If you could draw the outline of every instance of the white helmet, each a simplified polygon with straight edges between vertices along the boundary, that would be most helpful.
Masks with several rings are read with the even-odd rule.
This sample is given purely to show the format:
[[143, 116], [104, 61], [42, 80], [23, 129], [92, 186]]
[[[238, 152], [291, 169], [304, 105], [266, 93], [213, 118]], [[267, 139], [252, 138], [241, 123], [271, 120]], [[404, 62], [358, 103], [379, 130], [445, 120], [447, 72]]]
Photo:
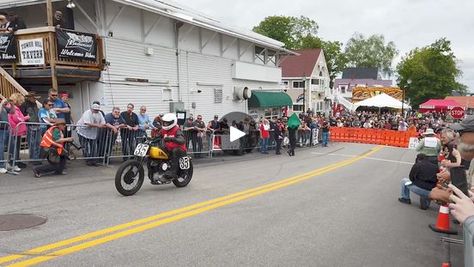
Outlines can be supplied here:
[[177, 125], [177, 119], [176, 114], [172, 113], [166, 113], [162, 118], [162, 128], [165, 130], [169, 130], [173, 128], [173, 127]]

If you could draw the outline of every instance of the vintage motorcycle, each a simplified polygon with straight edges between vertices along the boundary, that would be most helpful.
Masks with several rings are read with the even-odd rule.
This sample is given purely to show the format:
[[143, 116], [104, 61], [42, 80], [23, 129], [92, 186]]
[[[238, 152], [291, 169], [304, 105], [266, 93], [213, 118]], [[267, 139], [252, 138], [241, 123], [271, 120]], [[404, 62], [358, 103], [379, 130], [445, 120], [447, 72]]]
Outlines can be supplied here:
[[179, 162], [178, 177], [172, 180], [165, 179], [163, 176], [165, 172], [171, 168], [171, 160], [162, 143], [162, 139], [161, 137], [153, 139], [142, 139], [143, 141], [139, 142], [134, 152], [134, 157], [121, 164], [116, 173], [115, 180], [115, 186], [118, 192], [125, 196], [130, 196], [136, 193], [141, 187], [144, 181], [145, 172], [143, 167], [146, 163], [148, 177], [153, 185], [160, 185], [173, 183], [177, 187], [184, 187], [188, 185], [192, 178], [193, 174], [193, 166], [192, 159], [189, 155], [179, 158]]

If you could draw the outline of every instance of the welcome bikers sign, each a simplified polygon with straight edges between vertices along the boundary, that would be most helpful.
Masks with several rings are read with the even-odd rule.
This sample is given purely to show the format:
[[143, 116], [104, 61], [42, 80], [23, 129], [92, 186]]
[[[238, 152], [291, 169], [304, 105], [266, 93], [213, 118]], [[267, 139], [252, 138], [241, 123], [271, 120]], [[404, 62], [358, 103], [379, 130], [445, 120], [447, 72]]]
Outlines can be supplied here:
[[63, 58], [72, 58], [93, 61], [97, 60], [97, 42], [96, 38], [94, 34], [82, 33], [60, 29], [56, 29], [57, 41], [57, 45], [58, 57]]
[[17, 57], [17, 46], [16, 39], [14, 35], [14, 34], [9, 33], [7, 34], [0, 34], [0, 62], [7, 62], [16, 61]]

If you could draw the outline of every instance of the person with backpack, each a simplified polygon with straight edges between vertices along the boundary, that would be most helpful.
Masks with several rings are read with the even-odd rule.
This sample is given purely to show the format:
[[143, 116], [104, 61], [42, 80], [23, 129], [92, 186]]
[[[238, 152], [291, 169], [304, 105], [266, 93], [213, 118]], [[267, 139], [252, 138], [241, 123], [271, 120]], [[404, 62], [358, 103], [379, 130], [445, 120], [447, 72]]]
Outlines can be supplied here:
[[288, 120], [287, 128], [288, 128], [289, 141], [290, 147], [288, 151], [289, 156], [295, 156], [295, 152], [297, 137], [297, 132], [301, 123], [300, 119], [298, 117], [295, 113], [293, 113]]

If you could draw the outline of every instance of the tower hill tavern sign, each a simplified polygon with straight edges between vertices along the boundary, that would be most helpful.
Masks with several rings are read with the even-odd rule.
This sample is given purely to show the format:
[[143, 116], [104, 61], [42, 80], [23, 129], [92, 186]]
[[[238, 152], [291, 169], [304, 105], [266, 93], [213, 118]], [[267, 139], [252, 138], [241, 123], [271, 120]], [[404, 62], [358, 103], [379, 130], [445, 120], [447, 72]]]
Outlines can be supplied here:
[[21, 65], [45, 65], [45, 59], [43, 42], [43, 38], [36, 38], [38, 39], [20, 40], [19, 41], [20, 55]]

